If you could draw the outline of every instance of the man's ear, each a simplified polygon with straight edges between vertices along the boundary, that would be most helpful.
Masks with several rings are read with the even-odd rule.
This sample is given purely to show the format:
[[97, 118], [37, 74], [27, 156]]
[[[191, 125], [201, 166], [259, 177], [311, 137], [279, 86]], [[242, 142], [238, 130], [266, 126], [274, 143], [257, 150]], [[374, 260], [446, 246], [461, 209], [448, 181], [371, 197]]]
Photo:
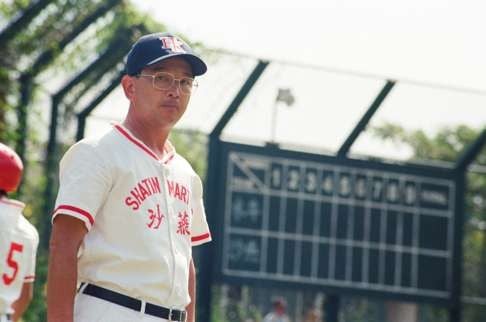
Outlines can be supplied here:
[[128, 75], [124, 75], [121, 80], [121, 83], [126, 97], [130, 100], [134, 97], [135, 91], [135, 82], [134, 77], [132, 77]]

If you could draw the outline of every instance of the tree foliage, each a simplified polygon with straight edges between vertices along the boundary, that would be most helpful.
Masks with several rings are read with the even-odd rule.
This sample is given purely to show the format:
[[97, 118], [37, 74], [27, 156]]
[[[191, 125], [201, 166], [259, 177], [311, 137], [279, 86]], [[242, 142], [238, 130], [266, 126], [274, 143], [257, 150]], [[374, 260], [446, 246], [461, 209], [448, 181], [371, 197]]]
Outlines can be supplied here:
[[[466, 220], [464, 224], [464, 236], [463, 249], [464, 253], [463, 268], [463, 294], [467, 296], [486, 298], [486, 173], [468, 172], [467, 178], [465, 214]], [[384, 140], [390, 140], [397, 144], [403, 144], [412, 148], [413, 152], [412, 160], [435, 160], [455, 162], [458, 158], [480, 135], [480, 130], [463, 125], [442, 128], [434, 135], [428, 134], [421, 130], [408, 131], [396, 124], [387, 123], [371, 129], [372, 133], [377, 137]], [[486, 321], [486, 309], [480, 306], [465, 305], [464, 322]], [[435, 321], [445, 321], [443, 312], [432, 311], [424, 313]], [[481, 166], [486, 166], [486, 150], [484, 147], [474, 163]]]
[[[29, 168], [28, 175], [24, 178], [21, 196], [13, 195], [26, 203], [25, 215], [38, 229], [43, 241], [38, 252], [35, 291], [34, 299], [24, 317], [24, 321], [33, 322], [45, 322], [45, 286], [47, 271], [47, 258], [48, 250], [45, 241], [49, 238], [47, 229], [50, 225], [50, 215], [45, 210], [51, 206], [44, 196], [46, 189], [57, 189], [57, 182], [48, 183], [48, 176], [57, 176], [57, 168], [52, 169], [46, 175], [46, 159], [59, 160], [66, 147], [75, 141], [73, 136], [63, 136], [61, 140], [55, 142], [55, 150], [46, 157], [46, 145], [40, 133], [49, 131], [49, 126], [40, 115], [48, 115], [50, 108], [45, 99], [45, 95], [56, 91], [55, 83], [61, 83], [61, 87], [78, 74], [110, 48], [119, 48], [107, 59], [102, 61], [63, 96], [60, 103], [59, 128], [72, 132], [74, 117], [81, 107], [79, 102], [84, 102], [90, 97], [94, 97], [123, 69], [123, 59], [134, 40], [144, 33], [167, 30], [164, 25], [139, 12], [128, 0], [122, 0], [105, 14], [93, 21], [85, 28], [81, 28], [89, 16], [99, 8], [106, 4], [106, 0], [46, 0], [39, 14], [14, 30], [14, 36], [0, 47], [0, 141], [11, 145], [19, 139], [17, 132], [18, 125], [17, 116], [20, 97], [20, 75], [28, 73], [33, 76], [33, 94], [29, 106], [26, 110], [31, 121], [35, 121], [35, 127], [29, 127], [27, 134], [27, 151], [24, 162]], [[8, 0], [0, 3], [0, 25], [6, 26], [26, 12], [37, 0]], [[199, 165], [198, 169], [204, 172], [204, 166]]]
[[178, 153], [182, 155], [187, 159], [194, 169], [198, 175], [202, 178], [206, 178], [207, 162], [207, 147], [208, 139], [206, 135], [202, 133], [197, 131], [183, 130], [177, 130], [172, 132], [170, 139], [176, 148]]

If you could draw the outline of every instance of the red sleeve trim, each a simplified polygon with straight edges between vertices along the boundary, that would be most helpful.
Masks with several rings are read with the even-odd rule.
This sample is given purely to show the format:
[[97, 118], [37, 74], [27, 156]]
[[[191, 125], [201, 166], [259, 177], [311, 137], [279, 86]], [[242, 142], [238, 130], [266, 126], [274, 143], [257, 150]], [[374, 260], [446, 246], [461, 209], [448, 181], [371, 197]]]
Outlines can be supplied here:
[[24, 282], [31, 282], [35, 280], [35, 276], [33, 275], [28, 275], [30, 276], [25, 276], [24, 278]]
[[5, 198], [0, 198], [0, 203], [2, 203], [13, 206], [21, 208], [24, 208], [25, 206], [25, 204], [23, 203], [18, 201]]
[[207, 233], [202, 235], [192, 237], [191, 240], [193, 242], [201, 241], [202, 240], [206, 239], [210, 237], [210, 235], [211, 234]]
[[64, 210], [68, 210], [79, 213], [81, 215], [85, 217], [89, 220], [90, 224], [93, 225], [94, 223], [94, 219], [92, 215], [88, 212], [84, 210], [73, 206], [67, 205], [59, 205], [54, 212], [54, 214], [64, 209]]

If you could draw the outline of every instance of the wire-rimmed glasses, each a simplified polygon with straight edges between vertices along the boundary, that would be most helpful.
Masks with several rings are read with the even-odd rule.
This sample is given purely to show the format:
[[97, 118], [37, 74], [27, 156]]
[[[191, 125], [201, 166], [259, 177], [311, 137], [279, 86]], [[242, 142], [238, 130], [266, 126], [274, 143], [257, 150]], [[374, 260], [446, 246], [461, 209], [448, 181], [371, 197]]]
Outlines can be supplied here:
[[152, 84], [154, 88], [161, 90], [166, 90], [172, 87], [175, 81], [179, 82], [179, 87], [184, 94], [191, 94], [192, 90], [198, 85], [195, 79], [189, 77], [185, 77], [177, 79], [173, 74], [166, 72], [158, 72], [152, 75], [146, 74], [139, 74], [135, 76], [140, 77], [152, 77]]

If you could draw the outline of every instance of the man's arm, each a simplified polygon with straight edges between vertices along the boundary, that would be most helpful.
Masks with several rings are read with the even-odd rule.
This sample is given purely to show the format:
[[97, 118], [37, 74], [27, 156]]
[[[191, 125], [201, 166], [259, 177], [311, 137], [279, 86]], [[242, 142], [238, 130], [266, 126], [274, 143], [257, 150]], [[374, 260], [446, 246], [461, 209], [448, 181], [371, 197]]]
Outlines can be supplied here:
[[12, 307], [14, 311], [13, 316], [13, 320], [14, 322], [18, 321], [25, 311], [30, 303], [33, 297], [33, 282], [24, 282], [22, 288], [20, 296], [12, 305]]
[[196, 296], [196, 283], [195, 268], [192, 257], [189, 266], [189, 278], [188, 289], [191, 300], [191, 301], [186, 308], [187, 314], [187, 322], [195, 322], [195, 318]]
[[54, 220], [50, 243], [48, 273], [47, 296], [47, 314], [48, 322], [73, 322], [73, 317], [74, 299], [76, 291], [77, 275], [77, 253], [83, 239], [87, 231], [82, 221], [76, 218], [66, 215], [60, 214]]

